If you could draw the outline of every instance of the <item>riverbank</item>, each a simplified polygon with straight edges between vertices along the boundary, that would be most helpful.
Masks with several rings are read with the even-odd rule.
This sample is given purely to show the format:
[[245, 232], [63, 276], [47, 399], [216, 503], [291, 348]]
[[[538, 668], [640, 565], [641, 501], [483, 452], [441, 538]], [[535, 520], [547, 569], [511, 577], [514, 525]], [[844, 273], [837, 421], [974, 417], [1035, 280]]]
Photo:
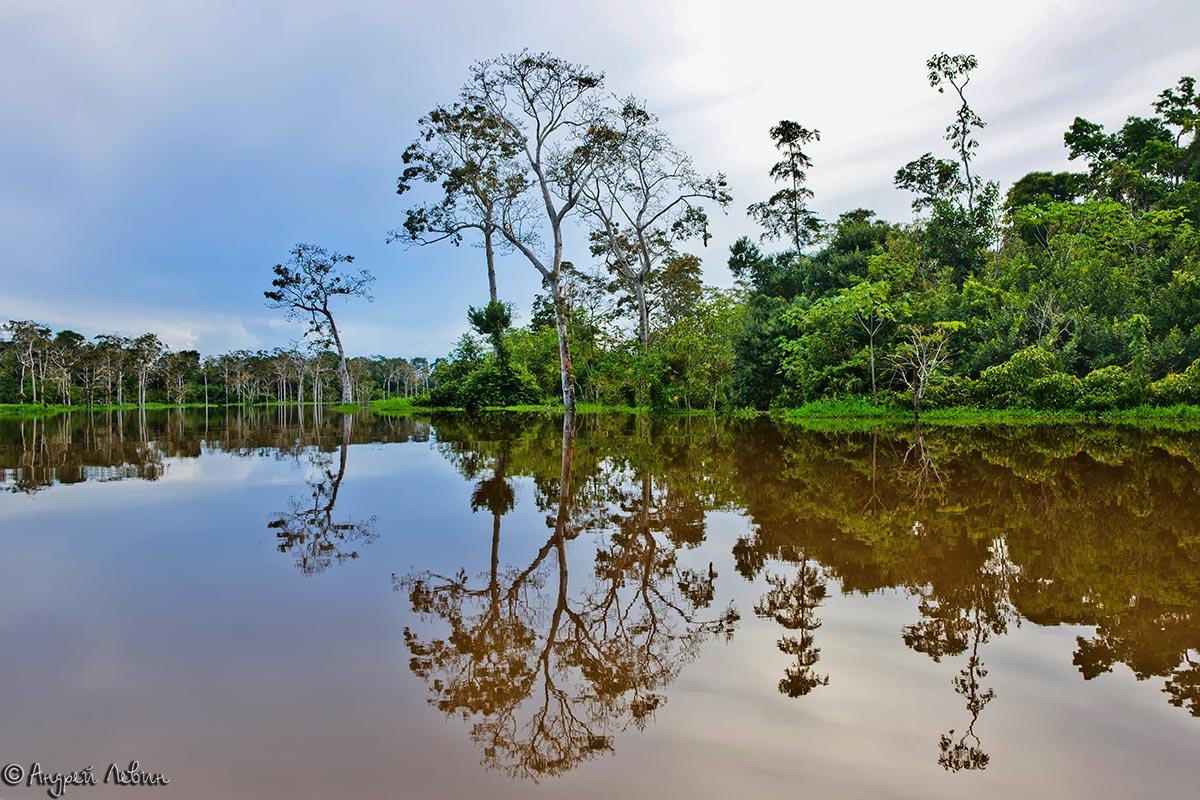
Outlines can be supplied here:
[[[1101, 424], [1200, 430], [1200, 406], [1176, 405], [1167, 407], [1142, 406], [1089, 413], [1073, 411], [1026, 409], [986, 409], [970, 407], [928, 410], [919, 415], [922, 426], [963, 427], [993, 425]], [[626, 414], [664, 416], [717, 416], [740, 419], [767, 416], [813, 429], [852, 430], [913, 425], [912, 409], [860, 400], [824, 400], [795, 408], [760, 411], [753, 409], [722, 410], [664, 410], [633, 406], [580, 403], [576, 410], [581, 414]], [[0, 404], [0, 420], [43, 419], [70, 412], [138, 411], [137, 404], [81, 405]], [[364, 411], [383, 416], [405, 416], [438, 412], [458, 412], [464, 409], [418, 405], [408, 398], [392, 398], [361, 404], [338, 404], [327, 407], [333, 413], [358, 413]], [[518, 413], [561, 413], [561, 406], [555, 403], [488, 408], [482, 410]], [[143, 409], [153, 411], [186, 408], [227, 408], [223, 405], [198, 403], [179, 405], [149, 402]], [[265, 408], [296, 404], [260, 403], [252, 407]]]
[[[921, 411], [920, 420], [921, 425], [943, 427], [969, 427], [991, 425], [1019, 426], [1096, 424], [1164, 428], [1183, 430], [1200, 430], [1200, 406], [1175, 405], [1163, 407], [1142, 406], [1093, 412], [1035, 409], [993, 409], [966, 407]], [[912, 426], [915, 418], [911, 409], [877, 404], [859, 400], [842, 401], [829, 400], [810, 403], [800, 407], [772, 412], [774, 417], [812, 429], [850, 430], [881, 427]]]
[[[1168, 407], [1143, 406], [1090, 413], [1075, 411], [1025, 409], [986, 409], [969, 407], [946, 409], [932, 409], [921, 413], [920, 420], [923, 425], [964, 427], [986, 425], [1110, 424], [1200, 429], [1200, 406], [1176, 405]], [[912, 426], [915, 416], [910, 408], [872, 403], [864, 400], [827, 400], [814, 402], [796, 408], [765, 411], [742, 409], [715, 412], [708, 410], [657, 410], [645, 407], [578, 404], [578, 413], [617, 413], [674, 416], [719, 416], [742, 419], [767, 416], [807, 427], [850, 430], [883, 426]], [[370, 402], [367, 410], [375, 414], [400, 416], [439, 411], [459, 411], [463, 409], [426, 407], [413, 404], [408, 398]], [[483, 410], [518, 412], [561, 412], [561, 405], [544, 404], [489, 408]], [[347, 411], [359, 411], [359, 406], [350, 406]]]

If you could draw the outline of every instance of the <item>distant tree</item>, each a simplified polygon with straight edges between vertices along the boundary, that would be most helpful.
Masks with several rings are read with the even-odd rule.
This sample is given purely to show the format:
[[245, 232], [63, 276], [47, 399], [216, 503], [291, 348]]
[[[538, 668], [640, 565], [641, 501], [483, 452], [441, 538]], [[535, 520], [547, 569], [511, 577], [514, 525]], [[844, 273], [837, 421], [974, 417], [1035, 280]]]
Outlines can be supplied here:
[[772, 240], [786, 237], [798, 253], [816, 238], [821, 228], [820, 219], [807, 207], [807, 201], [813, 198], [813, 192], [807, 186], [807, 171], [812, 165], [812, 160], [801, 148], [809, 143], [820, 140], [820, 131], [807, 129], [794, 121], [784, 120], [769, 130], [777, 148], [784, 153], [784, 157], [771, 168], [769, 175], [784, 186], [767, 200], [749, 205], [748, 214], [764, 228], [763, 240]]
[[48, 371], [58, 383], [60, 401], [65, 405], [72, 403], [72, 391], [76, 369], [80, 366], [84, 353], [83, 349], [86, 344], [86, 338], [77, 332], [70, 330], [63, 330], [58, 333], [45, 351]]
[[95, 337], [98, 356], [102, 361], [106, 392], [106, 402], [110, 404], [114, 401], [114, 387], [115, 389], [115, 403], [124, 404], [124, 392], [125, 372], [129, 365], [132, 352], [132, 343], [128, 338], [113, 334], [103, 334]]
[[655, 277], [650, 289], [652, 295], [657, 295], [657, 306], [666, 325], [674, 324], [694, 313], [704, 294], [701, 259], [693, 254], [682, 253], [668, 255], [663, 261], [661, 269]]
[[809, 259], [802, 272], [802, 293], [810, 297], [817, 297], [837, 289], [851, 287], [867, 277], [869, 257], [880, 249], [893, 229], [893, 225], [876, 217], [875, 212], [860, 208], [842, 213], [830, 228], [825, 245]]
[[306, 319], [309, 325], [308, 333], [323, 342], [331, 342], [337, 349], [342, 403], [353, 403], [352, 386], [344, 347], [329, 303], [339, 297], [362, 297], [370, 301], [371, 297], [369, 290], [374, 278], [368, 271], [360, 270], [356, 273], [343, 269], [341, 265], [353, 263], [353, 256], [329, 252], [318, 246], [301, 243], [292, 248], [289, 262], [274, 266], [273, 290], [263, 292], [270, 308], [283, 309], [290, 319]]
[[1086, 187], [1085, 181], [1086, 176], [1079, 173], [1065, 172], [1033, 171], [1017, 180], [1008, 191], [1004, 204], [1006, 212], [1010, 215], [1017, 209], [1030, 205], [1045, 205], [1055, 202], [1072, 202], [1082, 195]]
[[48, 327], [32, 321], [19, 321], [13, 320], [4, 324], [3, 331], [12, 349], [15, 353], [21, 372], [19, 383], [19, 402], [25, 402], [25, 378], [29, 377], [31, 403], [45, 402], [44, 393], [39, 394], [37, 375], [41, 355], [49, 344], [51, 331]]
[[178, 405], [183, 405], [186, 400], [188, 386], [191, 378], [199, 368], [200, 360], [200, 355], [195, 349], [163, 353], [159, 361], [158, 367], [168, 401]]
[[1083, 159], [1088, 165], [1089, 190], [1097, 197], [1117, 200], [1136, 212], [1156, 208], [1187, 208], [1194, 223], [1200, 223], [1200, 99], [1196, 91], [1194, 77], [1183, 76], [1174, 88], [1165, 89], [1153, 105], [1159, 116], [1149, 117], [1130, 116], [1118, 131], [1108, 134], [1102, 125], [1078, 116], [1063, 136], [1071, 159]]
[[137, 406], [142, 407], [146, 406], [149, 375], [166, 347], [154, 333], [146, 333], [133, 340], [130, 344], [130, 361], [137, 378]]

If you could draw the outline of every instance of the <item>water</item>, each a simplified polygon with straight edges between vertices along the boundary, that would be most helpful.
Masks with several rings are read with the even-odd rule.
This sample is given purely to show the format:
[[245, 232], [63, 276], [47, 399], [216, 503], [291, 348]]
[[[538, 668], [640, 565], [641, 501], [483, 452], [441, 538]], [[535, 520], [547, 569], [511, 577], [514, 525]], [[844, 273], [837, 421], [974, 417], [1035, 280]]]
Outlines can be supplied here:
[[[0, 762], [64, 772], [131, 762], [171, 779], [168, 789], [137, 788], [144, 797], [787, 797], [1114, 797], [1191, 796], [1200, 772], [1200, 435], [1065, 427], [821, 433], [765, 422], [582, 416], [572, 439], [552, 414], [387, 419], [290, 410], [84, 415], [0, 425], [0, 667]], [[131, 790], [103, 786], [67, 788], [67, 796], [127, 796]], [[46, 796], [44, 788], [19, 786], [0, 797]]]

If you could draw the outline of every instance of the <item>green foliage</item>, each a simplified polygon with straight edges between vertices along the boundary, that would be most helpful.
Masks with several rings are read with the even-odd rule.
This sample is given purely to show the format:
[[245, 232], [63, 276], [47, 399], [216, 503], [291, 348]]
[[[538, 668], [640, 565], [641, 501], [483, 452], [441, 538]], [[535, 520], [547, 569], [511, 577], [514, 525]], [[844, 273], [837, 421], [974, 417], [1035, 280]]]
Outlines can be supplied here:
[[1052, 373], [1032, 381], [1029, 387], [1029, 397], [1033, 408], [1053, 410], [1070, 410], [1081, 406], [1084, 395], [1083, 381], [1074, 376], [1061, 373]]
[[972, 407], [977, 403], [978, 390], [976, 382], [966, 377], [959, 375], [947, 375], [930, 386], [925, 397], [925, 403], [929, 409], [946, 409]]
[[1170, 406], [1180, 404], [1200, 405], [1200, 359], [1188, 367], [1184, 372], [1179, 374], [1171, 373], [1149, 385], [1149, 399], [1156, 406]]
[[521, 365], [505, 366], [489, 358], [481, 366], [470, 373], [459, 390], [454, 404], [470, 410], [487, 407], [532, 404], [539, 402], [542, 396], [540, 389], [532, 375]]
[[1127, 409], [1141, 404], [1145, 399], [1145, 393], [1138, 378], [1126, 368], [1117, 366], [1108, 366], [1093, 371], [1082, 379], [1082, 396], [1078, 404], [1082, 410], [1093, 411], [1101, 411], [1109, 409]]
[[1031, 346], [1016, 353], [1004, 364], [989, 367], [983, 371], [977, 383], [976, 396], [983, 405], [993, 408], [1026, 408], [1037, 407], [1031, 393], [1031, 387], [1037, 381], [1043, 380], [1058, 370], [1059, 362], [1053, 354], [1038, 346]]

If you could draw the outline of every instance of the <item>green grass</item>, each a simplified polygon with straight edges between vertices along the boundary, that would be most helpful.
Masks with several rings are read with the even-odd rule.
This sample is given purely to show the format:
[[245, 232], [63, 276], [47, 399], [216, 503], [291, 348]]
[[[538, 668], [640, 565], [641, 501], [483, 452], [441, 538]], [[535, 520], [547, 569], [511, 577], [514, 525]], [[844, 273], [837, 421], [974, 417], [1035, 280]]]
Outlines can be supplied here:
[[[985, 409], [968, 407], [926, 410], [921, 415], [921, 422], [930, 426], [963, 427], [986, 425], [1102, 424], [1194, 431], [1200, 429], [1200, 406], [1177, 405], [1168, 407], [1145, 406], [1092, 413], [1085, 412], [1025, 409]], [[864, 397], [815, 401], [796, 408], [772, 410], [771, 417], [813, 429], [836, 431], [855, 431], [882, 427], [910, 426], [914, 418], [908, 407], [875, 403]], [[391, 398], [362, 404], [338, 404], [329, 408], [336, 413], [356, 413], [365, 410], [381, 415], [402, 416], [439, 411], [459, 411], [463, 409], [416, 405], [411, 398]], [[87, 405], [0, 404], [0, 419], [41, 419], [72, 411], [88, 412]], [[658, 414], [676, 416], [714, 414], [708, 410], [656, 410], [648, 407], [580, 403], [576, 410], [582, 414]], [[489, 408], [483, 410], [521, 413], [561, 413], [561, 403], [550, 403]], [[764, 413], [751, 409], [736, 409], [716, 413], [720, 416], [739, 419], [753, 418]], [[136, 411], [138, 406], [127, 404], [93, 405], [91, 411]], [[164, 403], [147, 403], [145, 410], [206, 407], [202, 402], [180, 406]], [[265, 403], [258, 406], [296, 405], [292, 403]], [[207, 407], [222, 407], [218, 403]]]
[[[921, 424], [951, 427], [964, 427], [984, 425], [1029, 425], [1093, 423], [1188, 429], [1200, 428], [1200, 406], [1177, 405], [1168, 407], [1141, 406], [1129, 409], [1101, 411], [1091, 413], [1073, 410], [1005, 409], [988, 409], [969, 407], [925, 410], [920, 415]], [[909, 408], [876, 404], [864, 399], [816, 401], [797, 408], [778, 411], [772, 414], [778, 418], [813, 428], [844, 430], [912, 424], [914, 412]]]
[[52, 416], [75, 409], [77, 406], [55, 405], [13, 404], [0, 404], [0, 419], [37, 419]]

